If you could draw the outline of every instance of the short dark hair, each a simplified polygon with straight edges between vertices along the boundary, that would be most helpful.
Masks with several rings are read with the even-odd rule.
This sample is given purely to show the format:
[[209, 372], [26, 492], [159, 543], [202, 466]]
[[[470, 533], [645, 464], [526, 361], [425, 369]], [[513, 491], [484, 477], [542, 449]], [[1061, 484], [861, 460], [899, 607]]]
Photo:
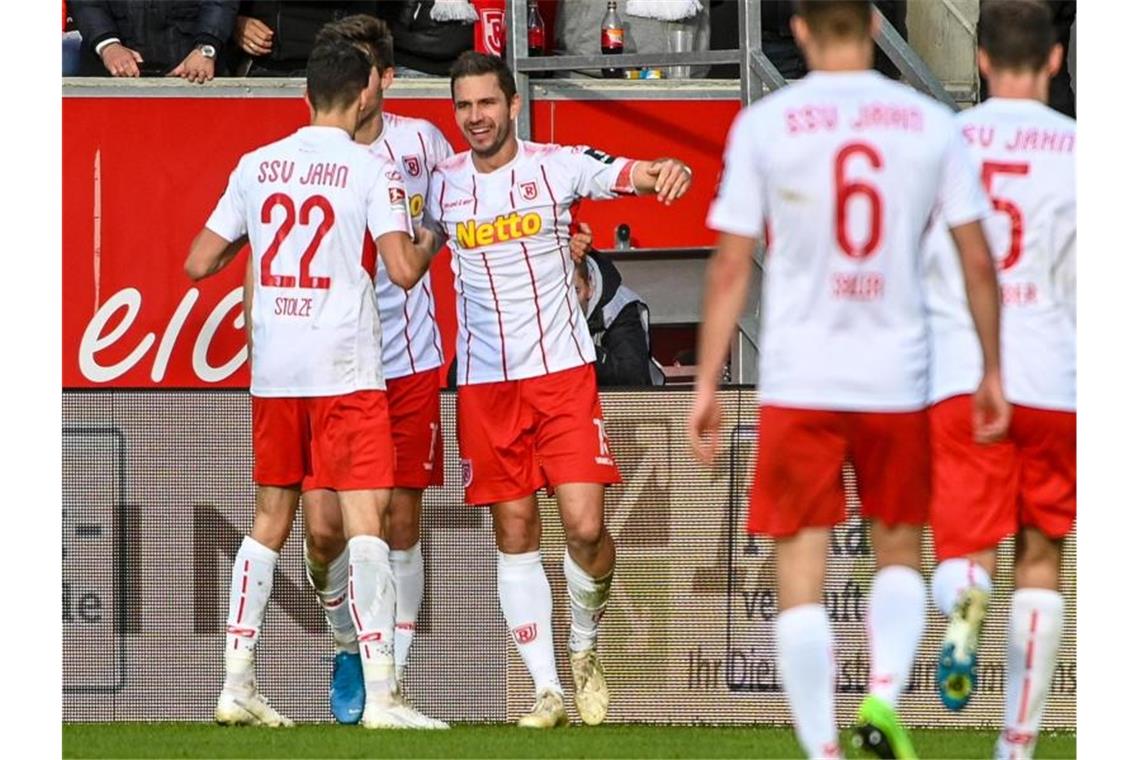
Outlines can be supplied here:
[[310, 54], [306, 71], [306, 89], [308, 98], [315, 111], [328, 111], [348, 107], [368, 85], [373, 65], [366, 54], [349, 42], [342, 40], [332, 40], [315, 46]]
[[377, 17], [365, 14], [355, 14], [324, 25], [317, 34], [316, 41], [318, 45], [340, 37], [353, 44], [367, 48], [375, 66], [382, 72], [395, 66], [393, 37], [386, 23]]
[[503, 59], [498, 56], [471, 51], [466, 51], [459, 56], [450, 69], [451, 91], [453, 100], [455, 83], [459, 78], [489, 74], [495, 74], [499, 85], [509, 103], [513, 97], [517, 94], [517, 90], [513, 74]]
[[821, 38], [840, 39], [866, 37], [870, 35], [872, 12], [871, 0], [799, 0], [796, 4], [796, 14], [803, 18], [813, 35]]
[[1006, 69], [1024, 69], [1039, 70], [1046, 65], [1052, 47], [1056, 41], [1056, 35], [1053, 27], [1051, 10], [1045, 3], [1038, 0], [985, 0], [981, 3], [977, 34], [978, 47], [986, 52], [995, 67]]

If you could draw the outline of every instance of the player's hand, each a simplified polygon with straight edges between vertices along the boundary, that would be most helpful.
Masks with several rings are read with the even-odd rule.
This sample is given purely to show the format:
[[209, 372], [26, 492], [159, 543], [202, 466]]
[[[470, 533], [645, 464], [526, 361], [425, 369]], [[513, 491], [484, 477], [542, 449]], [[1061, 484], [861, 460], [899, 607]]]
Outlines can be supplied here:
[[578, 225], [578, 232], [571, 236], [570, 245], [570, 249], [572, 260], [576, 263], [580, 263], [587, 255], [592, 247], [593, 238], [591, 229], [588, 224], [581, 222]]
[[982, 444], [994, 443], [1006, 437], [1011, 419], [1011, 407], [1004, 395], [1000, 373], [986, 373], [973, 397], [973, 425], [975, 442]]
[[687, 192], [691, 184], [692, 170], [678, 159], [666, 158], [656, 160], [650, 164], [646, 171], [649, 177], [655, 179], [654, 191], [657, 196], [657, 200], [668, 206]]
[[197, 49], [193, 49], [186, 57], [168, 76], [178, 76], [190, 82], [200, 84], [213, 79], [215, 68], [214, 60], [205, 56]]
[[235, 36], [242, 50], [251, 56], [258, 57], [270, 54], [274, 31], [258, 19], [244, 16], [238, 16], [235, 25]]
[[715, 387], [699, 387], [688, 418], [687, 429], [691, 447], [694, 454], [699, 461], [707, 465], [712, 465], [718, 453], [722, 415], [720, 403], [717, 397]]
[[115, 77], [140, 77], [140, 72], [138, 64], [143, 62], [143, 58], [138, 52], [119, 43], [112, 43], [104, 48], [101, 52], [101, 59], [108, 72]]

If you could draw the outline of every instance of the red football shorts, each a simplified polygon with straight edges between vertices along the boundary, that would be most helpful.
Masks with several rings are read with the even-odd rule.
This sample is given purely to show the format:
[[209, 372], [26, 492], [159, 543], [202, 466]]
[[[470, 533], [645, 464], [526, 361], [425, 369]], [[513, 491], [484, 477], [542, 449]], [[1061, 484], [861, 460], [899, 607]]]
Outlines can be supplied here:
[[364, 390], [338, 396], [295, 398], [252, 398], [254, 465], [254, 481], [260, 485], [321, 487], [343, 490], [365, 490], [393, 487], [393, 453], [385, 392], [381, 390]]
[[621, 477], [610, 451], [592, 363], [542, 376], [520, 380], [459, 386], [457, 398], [457, 429], [466, 503], [474, 505], [492, 504], [526, 497], [544, 486], [551, 490], [565, 483], [620, 483]]
[[422, 490], [429, 486], [443, 486], [443, 443], [440, 416], [440, 376], [437, 368], [387, 381], [388, 412], [395, 455], [395, 487]]
[[879, 520], [888, 525], [907, 524], [920, 525], [926, 522], [930, 498], [930, 463], [929, 428], [926, 411], [894, 413], [805, 410], [768, 405], [760, 407], [756, 462], [748, 524], [748, 532], [780, 538], [790, 537], [807, 527], [833, 527], [846, 519], [846, 501], [842, 478], [842, 467], [848, 459], [853, 465], [864, 518]]
[[1076, 413], [1014, 405], [1008, 439], [995, 444], [981, 445], [973, 442], [971, 395], [959, 395], [940, 402], [930, 408], [934, 481], [931, 518], [936, 557], [941, 560], [991, 548], [1023, 526], [1035, 527], [1051, 538], [1060, 539], [1069, 533], [1076, 516]]

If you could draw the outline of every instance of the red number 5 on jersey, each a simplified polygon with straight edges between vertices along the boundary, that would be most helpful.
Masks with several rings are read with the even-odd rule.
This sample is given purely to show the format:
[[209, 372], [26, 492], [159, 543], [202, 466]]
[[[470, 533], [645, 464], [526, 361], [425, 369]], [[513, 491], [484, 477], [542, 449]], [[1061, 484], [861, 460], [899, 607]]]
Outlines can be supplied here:
[[[297, 278], [290, 275], [273, 275], [272, 264], [282, 244], [297, 220], [294, 202], [291, 197], [282, 193], [274, 193], [265, 200], [261, 210], [261, 220], [263, 224], [270, 224], [275, 206], [282, 206], [285, 210], [285, 217], [261, 260], [260, 269], [260, 280], [262, 285], [267, 287], [288, 288], [297, 287]], [[330, 203], [324, 196], [314, 195], [303, 201], [300, 212], [300, 224], [308, 226], [313, 208], [321, 210], [321, 220], [301, 258], [299, 269], [300, 288], [329, 289], [331, 278], [320, 276], [316, 277], [310, 276], [310, 266], [323, 238], [333, 226], [335, 215]]]
[[999, 268], [1003, 271], [1012, 268], [1021, 258], [1024, 229], [1024, 222], [1022, 210], [1013, 200], [995, 195], [992, 186], [996, 174], [1011, 174], [1017, 176], [1028, 176], [1030, 169], [1030, 164], [1023, 162], [1014, 163], [987, 161], [983, 163], [982, 179], [986, 192], [990, 197], [994, 210], [1007, 215], [1011, 223], [1010, 246], [1000, 263]]

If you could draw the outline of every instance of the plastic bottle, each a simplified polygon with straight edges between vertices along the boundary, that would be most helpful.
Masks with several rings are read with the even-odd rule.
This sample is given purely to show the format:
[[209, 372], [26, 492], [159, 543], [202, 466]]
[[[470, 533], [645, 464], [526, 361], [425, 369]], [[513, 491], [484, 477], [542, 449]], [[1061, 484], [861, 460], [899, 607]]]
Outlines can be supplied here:
[[[616, 0], [609, 0], [606, 13], [603, 19], [601, 27], [601, 52], [605, 55], [622, 54], [624, 50], [624, 31], [621, 18], [618, 14]], [[604, 78], [622, 78], [624, 74], [623, 70], [618, 68], [603, 68], [602, 73]]]

